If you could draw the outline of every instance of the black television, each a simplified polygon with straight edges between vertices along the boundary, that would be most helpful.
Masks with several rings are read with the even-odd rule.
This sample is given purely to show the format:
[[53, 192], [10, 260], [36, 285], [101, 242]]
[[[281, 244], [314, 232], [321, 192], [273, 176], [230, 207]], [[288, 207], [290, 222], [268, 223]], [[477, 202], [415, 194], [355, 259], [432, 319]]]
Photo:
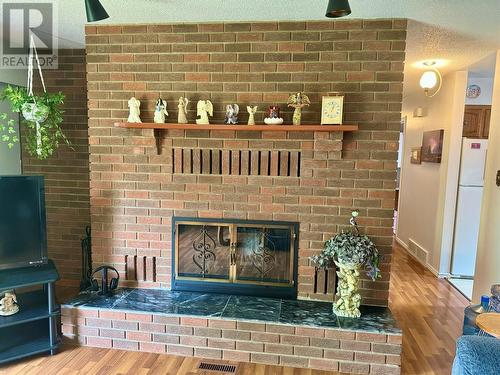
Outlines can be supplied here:
[[44, 182], [43, 176], [0, 176], [0, 269], [6, 269], [41, 265], [47, 263], [47, 243]]

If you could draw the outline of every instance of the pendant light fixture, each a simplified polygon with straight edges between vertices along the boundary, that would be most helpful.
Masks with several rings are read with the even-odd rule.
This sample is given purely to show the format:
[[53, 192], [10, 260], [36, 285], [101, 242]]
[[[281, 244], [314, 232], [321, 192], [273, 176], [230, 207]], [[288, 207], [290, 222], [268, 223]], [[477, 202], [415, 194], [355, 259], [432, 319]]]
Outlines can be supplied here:
[[347, 0], [329, 0], [328, 6], [327, 8], [326, 17], [331, 18], [338, 18], [346, 16], [352, 13], [350, 8], [349, 1]]
[[109, 18], [108, 14], [102, 5], [99, 0], [85, 0], [86, 13], [88, 22], [93, 22], [103, 20]]

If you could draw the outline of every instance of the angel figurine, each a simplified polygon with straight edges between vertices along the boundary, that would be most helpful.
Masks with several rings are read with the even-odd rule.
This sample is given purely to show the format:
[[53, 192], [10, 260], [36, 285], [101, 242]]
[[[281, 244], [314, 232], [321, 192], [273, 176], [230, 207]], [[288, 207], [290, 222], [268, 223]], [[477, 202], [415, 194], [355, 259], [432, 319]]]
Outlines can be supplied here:
[[310, 105], [311, 103], [307, 95], [300, 93], [298, 93], [290, 96], [288, 100], [288, 107], [291, 107], [295, 109], [294, 111], [293, 118], [293, 125], [301, 125], [302, 108], [303, 108]]
[[184, 124], [188, 123], [187, 116], [187, 106], [189, 102], [188, 98], [185, 98], [181, 96], [179, 99], [178, 108], [178, 123], [180, 124]]
[[213, 105], [211, 101], [209, 100], [199, 100], [197, 106], [197, 116], [199, 116], [199, 118], [195, 120], [197, 124], [209, 124], [209, 120], [208, 116], [213, 116]]
[[226, 113], [224, 123], [227, 124], [238, 124], [238, 120], [239, 106], [238, 104], [230, 104], [226, 106]]
[[154, 123], [165, 123], [166, 116], [168, 116], [169, 115], [167, 109], [166, 111], [167, 103], [167, 102], [160, 97], [159, 97], [157, 101], [156, 102], [154, 116]]
[[133, 123], [140, 123], [142, 122], [140, 118], [140, 101], [138, 100], [134, 97], [133, 97], [128, 101], [129, 113], [128, 122]]
[[247, 111], [249, 114], [248, 125], [255, 125], [255, 114], [257, 111], [258, 110], [258, 106], [254, 106], [250, 105], [252, 106], [247, 106]]
[[15, 314], [19, 311], [19, 308], [16, 296], [13, 292], [5, 292], [4, 296], [0, 301], [0, 316], [9, 316]]

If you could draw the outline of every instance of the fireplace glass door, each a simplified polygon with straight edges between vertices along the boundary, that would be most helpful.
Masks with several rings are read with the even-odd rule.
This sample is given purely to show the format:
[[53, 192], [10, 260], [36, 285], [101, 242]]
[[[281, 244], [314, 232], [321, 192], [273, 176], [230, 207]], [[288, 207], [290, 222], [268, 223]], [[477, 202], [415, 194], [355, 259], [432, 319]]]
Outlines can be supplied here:
[[211, 279], [223, 281], [230, 279], [231, 233], [231, 228], [227, 225], [193, 224], [178, 224], [178, 230], [178, 276], [181, 277], [207, 279]]
[[174, 257], [173, 290], [182, 290], [211, 291], [238, 294], [281, 296], [284, 293], [272, 293], [270, 288], [288, 289], [285, 295], [289, 296], [296, 292], [296, 232], [298, 227], [297, 223], [286, 223], [242, 221], [232, 222], [228, 220], [212, 221], [201, 219], [174, 218]]
[[286, 227], [268, 226], [238, 226], [236, 230], [237, 235], [236, 260], [236, 273], [235, 277], [237, 281], [246, 282], [251, 282], [270, 284], [291, 284], [293, 275], [292, 264], [290, 251], [292, 243], [290, 228]]

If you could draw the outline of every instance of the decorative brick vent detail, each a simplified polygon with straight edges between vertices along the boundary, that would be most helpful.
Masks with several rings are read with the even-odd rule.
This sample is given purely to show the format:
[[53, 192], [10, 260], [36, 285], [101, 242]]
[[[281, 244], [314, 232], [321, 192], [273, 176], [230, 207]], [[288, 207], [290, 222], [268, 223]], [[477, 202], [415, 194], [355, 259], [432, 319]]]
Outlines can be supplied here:
[[139, 281], [156, 282], [156, 257], [138, 256], [130, 256], [126, 255], [125, 258], [125, 270], [126, 280], [133, 281]]
[[173, 173], [180, 174], [230, 175], [249, 176], [300, 177], [301, 151], [261, 150], [238, 150], [214, 149], [172, 148], [172, 155]]
[[332, 268], [323, 269], [317, 268], [315, 269], [314, 288], [314, 294], [326, 294], [330, 296], [330, 297], [335, 294], [337, 278], [336, 275], [336, 269]]

